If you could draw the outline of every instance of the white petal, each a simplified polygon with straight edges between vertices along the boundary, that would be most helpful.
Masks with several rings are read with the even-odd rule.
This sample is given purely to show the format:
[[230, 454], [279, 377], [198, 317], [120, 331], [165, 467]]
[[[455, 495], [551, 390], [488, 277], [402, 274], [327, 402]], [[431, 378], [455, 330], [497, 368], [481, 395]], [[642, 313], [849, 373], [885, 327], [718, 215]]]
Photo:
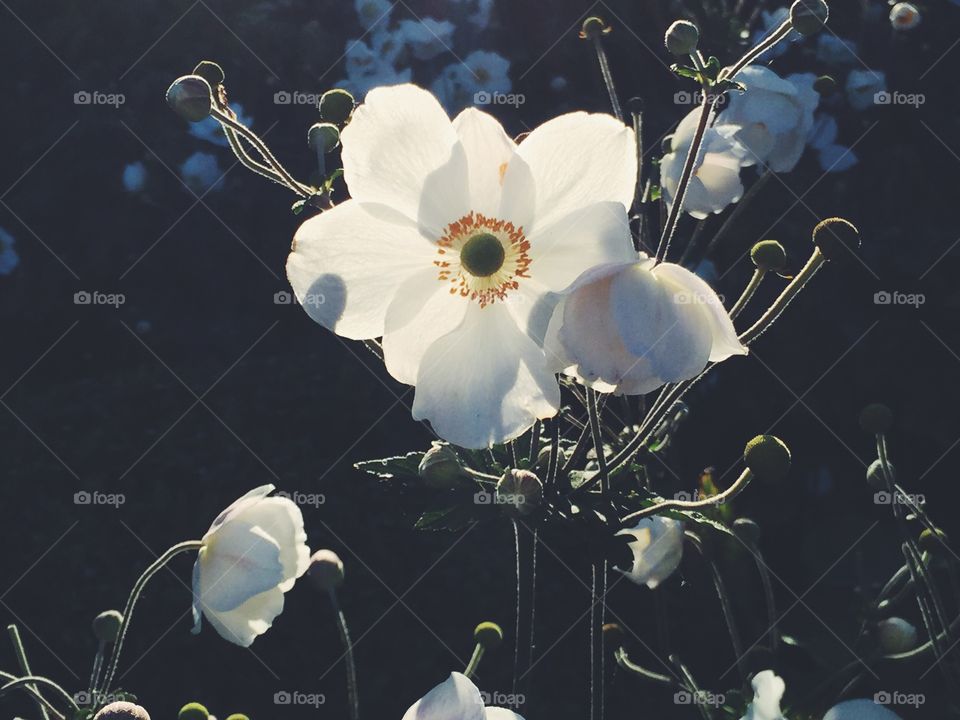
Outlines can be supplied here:
[[284, 579], [279, 544], [259, 527], [240, 521], [232, 520], [223, 525], [206, 540], [198, 555], [199, 569], [199, 594], [201, 607], [205, 610], [228, 611], [234, 609], [250, 598], [278, 585]]
[[516, 150], [516, 145], [493, 116], [474, 108], [467, 108], [454, 119], [453, 124], [466, 153], [469, 177], [470, 210], [492, 217], [496, 217], [500, 206], [503, 182], [507, 168]]
[[414, 225], [383, 205], [366, 204], [350, 200], [305, 222], [296, 234], [287, 264], [287, 275], [297, 298], [312, 319], [342, 336], [354, 339], [368, 339], [383, 335], [386, 311], [401, 283], [415, 271], [431, 267], [435, 251], [434, 245], [419, 234]]
[[524, 720], [520, 715], [508, 709], [496, 707], [487, 707], [485, 710], [485, 720]]
[[515, 438], [531, 426], [537, 418], [553, 417], [559, 406], [559, 387], [555, 377], [548, 369], [543, 350], [518, 327], [509, 310], [498, 302], [483, 308], [472, 302], [460, 327], [431, 344], [422, 360], [417, 379], [413, 415], [418, 420], [429, 420], [435, 432], [446, 440], [467, 448], [483, 448]]
[[249, 647], [256, 637], [266, 632], [272, 625], [274, 619], [282, 612], [284, 604], [284, 593], [276, 587], [249, 599], [240, 606], [230, 611], [218, 612], [207, 609], [204, 614], [211, 624], [224, 639], [244, 647]]
[[765, 670], [756, 674], [751, 682], [754, 692], [754, 699], [748, 707], [747, 712], [743, 720], [783, 720], [780, 703], [785, 690], [785, 682], [771, 670]]
[[485, 712], [482, 698], [478, 689], [467, 677], [454, 671], [447, 680], [435, 687], [422, 698], [412, 705], [403, 716], [403, 720], [484, 720]]
[[[533, 130], [520, 144], [517, 152], [529, 168], [536, 185], [535, 227], [542, 227], [577, 209], [600, 202], [616, 202], [628, 209], [632, 202], [637, 174], [636, 154], [633, 131], [610, 115], [577, 112], [564, 115], [547, 122]], [[528, 234], [535, 229], [532, 224], [526, 227]]]
[[207, 536], [228, 519], [234, 516], [241, 510], [246, 507], [252, 502], [258, 501], [267, 496], [276, 489], [272, 483], [255, 488], [239, 498], [218, 515], [210, 527], [203, 539], [206, 540]]
[[682, 558], [684, 535], [683, 522], [660, 516], [649, 517], [641, 519], [635, 527], [619, 531], [617, 535], [626, 535], [635, 538], [628, 544], [633, 554], [633, 563], [630, 571], [622, 571], [629, 579], [638, 584], [645, 584], [652, 590], [669, 577], [678, 567]]
[[289, 499], [284, 497], [271, 497], [262, 500], [242, 511], [238, 516], [239, 521], [258, 527], [277, 543], [280, 549], [280, 560], [283, 571], [283, 581], [279, 585], [280, 589], [285, 592], [293, 586], [295, 579], [300, 577], [306, 570], [309, 565], [310, 551], [306, 543], [307, 539], [302, 513], [299, 507]]
[[855, 699], [842, 702], [831, 708], [822, 720], [900, 720], [900, 716], [888, 708], [870, 699]]

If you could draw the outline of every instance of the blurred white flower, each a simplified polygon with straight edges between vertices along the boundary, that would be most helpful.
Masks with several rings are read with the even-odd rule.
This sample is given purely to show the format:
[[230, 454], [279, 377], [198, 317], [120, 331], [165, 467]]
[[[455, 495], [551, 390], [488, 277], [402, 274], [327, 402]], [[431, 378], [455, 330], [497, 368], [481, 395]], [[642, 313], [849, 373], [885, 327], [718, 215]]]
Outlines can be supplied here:
[[824, 715], [823, 720], [901, 720], [899, 716], [888, 708], [870, 699], [855, 699], [842, 702], [834, 706]]
[[474, 51], [461, 61], [456, 61], [443, 70], [430, 88], [441, 100], [447, 109], [457, 109], [476, 102], [483, 104], [485, 98], [490, 98], [493, 94], [510, 92], [512, 85], [509, 76], [510, 62], [499, 54], [488, 51]]
[[180, 166], [181, 177], [190, 189], [199, 194], [205, 192], [219, 190], [223, 183], [223, 173], [215, 156], [211, 154], [197, 151], [190, 155]]
[[890, 617], [880, 621], [877, 626], [878, 637], [881, 648], [885, 654], [897, 654], [907, 652], [918, 646], [918, 633], [916, 627], [909, 622], [899, 617]]
[[823, 32], [818, 35], [816, 47], [816, 57], [819, 61], [829, 65], [841, 66], [854, 64], [857, 60], [857, 46], [853, 41], [840, 38], [828, 32]]
[[[741, 198], [744, 190], [740, 175], [740, 169], [748, 155], [745, 148], [733, 139], [732, 135], [736, 128], [722, 128], [715, 125], [706, 130], [684, 201], [684, 211], [701, 220], [712, 213], [718, 213]], [[698, 107], [690, 112], [679, 124], [671, 139], [670, 152], [663, 156], [660, 165], [660, 177], [663, 196], [668, 205], [672, 205], [689, 149], [697, 127], [700, 111]]]
[[[752, 44], [755, 45], [768, 36], [785, 21], [789, 18], [789, 8], [785, 6], [771, 11], [762, 11], [760, 15], [761, 26], [753, 34], [751, 38]], [[796, 41], [802, 37], [797, 31], [791, 31], [787, 36], [758, 57], [760, 60], [768, 62], [773, 59], [782, 55], [789, 49], [791, 43]]]
[[889, 17], [892, 27], [896, 30], [909, 30], [915, 28], [921, 21], [921, 15], [917, 7], [911, 3], [907, 2], [898, 2], [892, 8]]
[[875, 104], [875, 95], [886, 91], [886, 74], [881, 71], [852, 69], [848, 74], [845, 87], [848, 103], [856, 110], [863, 111]]
[[661, 516], [642, 518], [635, 527], [618, 531], [617, 536], [632, 536], [634, 539], [627, 543], [633, 554], [632, 567], [626, 571], [616, 568], [636, 584], [654, 589], [671, 575], [678, 568], [682, 558], [684, 535], [684, 527], [683, 522]]
[[748, 351], [740, 343], [733, 325], [719, 298], [706, 282], [681, 266], [670, 263], [655, 264], [652, 258], [643, 257], [639, 260], [597, 268], [584, 274], [556, 309], [548, 331], [546, 345], [554, 368], [601, 392], [632, 395], [648, 393], [666, 383], [689, 379], [700, 373], [710, 361], [717, 362]]
[[14, 237], [4, 229], [0, 227], [0, 275], [10, 275], [16, 268], [19, 264], [19, 256], [14, 247], [15, 241]]
[[821, 169], [825, 172], [840, 172], [848, 169], [857, 164], [858, 159], [854, 152], [846, 146], [837, 144], [838, 128], [836, 120], [830, 115], [826, 113], [818, 113], [808, 136], [808, 145], [816, 151]]
[[819, 94], [813, 87], [816, 76], [809, 74], [791, 75], [783, 79], [767, 67], [749, 65], [736, 77], [746, 88], [745, 92], [730, 91], [728, 105], [718, 117], [716, 124], [736, 127], [733, 137], [749, 151], [747, 163], [756, 162], [775, 172], [787, 172], [793, 169], [801, 155], [813, 122], [813, 112], [819, 102]]
[[751, 683], [754, 691], [753, 701], [748, 705], [746, 713], [741, 720], [783, 720], [780, 703], [785, 691], [785, 682], [771, 670], [764, 670], [754, 676]]
[[[189, 125], [189, 133], [193, 136], [204, 141], [223, 147], [228, 147], [228, 142], [221, 126], [219, 122], [212, 117], [208, 117], [203, 120]], [[252, 126], [253, 118], [245, 113], [242, 103], [230, 104], [230, 106], [240, 122], [248, 127]]]
[[267, 497], [274, 489], [274, 485], [266, 485], [251, 491], [233, 503], [217, 517], [203, 538], [193, 573], [193, 599], [194, 634], [200, 631], [202, 613], [221, 636], [233, 643], [246, 647], [270, 628], [274, 619], [283, 611], [284, 595], [307, 569], [310, 555], [300, 510], [290, 499], [283, 497]]
[[398, 36], [384, 32], [372, 34], [371, 40], [376, 44], [372, 47], [363, 40], [349, 40], [346, 45], [345, 55], [346, 71], [346, 80], [340, 84], [350, 90], [358, 99], [362, 99], [372, 88], [382, 85], [390, 85], [408, 82], [412, 76], [412, 71], [409, 67], [398, 71], [393, 64], [402, 46], [397, 42]]
[[145, 186], [147, 174], [144, 162], [136, 161], [125, 166], [122, 173], [122, 183], [124, 188], [127, 192], [134, 193], [141, 191]]
[[385, 26], [388, 20], [395, 3], [388, 0], [355, 0], [354, 6], [359, 20], [362, 26], [368, 30], [381, 23]]
[[479, 690], [469, 678], [459, 672], [453, 672], [447, 680], [434, 688], [410, 707], [404, 715], [402, 720], [524, 720], [521, 716], [505, 708], [485, 707], [483, 698]]
[[636, 171], [632, 130], [610, 116], [573, 112], [539, 126], [517, 146], [494, 118], [471, 107], [451, 121], [434, 96], [419, 87], [406, 85], [373, 89], [342, 134], [344, 178], [353, 198], [305, 222], [296, 234], [286, 270], [296, 295], [312, 319], [342, 336], [359, 340], [382, 336], [386, 368], [399, 381], [416, 386], [412, 415], [430, 421], [438, 435], [463, 447], [479, 448], [518, 437], [538, 418], [553, 417], [559, 406], [559, 388], [542, 348], [543, 334], [559, 293], [592, 266], [630, 259], [633, 252], [625, 210], [632, 200]]
[[426, 17], [419, 20], [404, 20], [399, 23], [397, 32], [402, 41], [409, 47], [415, 58], [422, 60], [429, 60], [445, 52], [450, 52], [450, 47], [453, 41], [454, 25], [448, 21]]

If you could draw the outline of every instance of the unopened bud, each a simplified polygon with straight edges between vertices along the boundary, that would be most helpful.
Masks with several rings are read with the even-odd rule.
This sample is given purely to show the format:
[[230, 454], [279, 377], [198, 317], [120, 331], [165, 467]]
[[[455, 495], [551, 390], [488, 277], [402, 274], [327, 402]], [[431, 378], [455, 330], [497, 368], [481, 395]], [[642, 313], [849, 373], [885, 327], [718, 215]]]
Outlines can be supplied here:
[[344, 89], [333, 89], [323, 93], [318, 103], [318, 108], [321, 118], [326, 122], [341, 126], [347, 123], [353, 111], [355, 104], [354, 96]]
[[180, 710], [177, 716], [178, 720], [208, 720], [209, 714], [205, 706], [198, 702], [190, 702], [183, 706]]
[[340, 143], [340, 132], [336, 125], [329, 123], [316, 123], [309, 128], [308, 133], [308, 144], [311, 149], [325, 153], [333, 151]]
[[831, 95], [837, 90], [837, 82], [832, 76], [824, 75], [816, 78], [813, 84], [813, 87], [816, 92], [823, 97]]
[[932, 530], [926, 527], [920, 534], [918, 541], [919, 546], [923, 551], [932, 553], [943, 550], [947, 542], [947, 534], [940, 529]]
[[307, 572], [308, 576], [315, 586], [323, 592], [335, 590], [344, 582], [344, 566], [338, 555], [331, 550], [323, 549], [315, 552], [311, 557]]
[[873, 403], [865, 407], [861, 412], [859, 418], [859, 422], [862, 429], [869, 434], [880, 434], [888, 432], [892, 426], [893, 422], [893, 414], [889, 407], [881, 403]]
[[781, 243], [775, 240], [763, 240], [754, 245], [750, 252], [751, 259], [757, 268], [767, 271], [780, 271], [785, 267], [787, 258], [785, 250]]
[[791, 465], [791, 454], [787, 446], [777, 437], [770, 435], [760, 435], [749, 441], [744, 449], [744, 460], [747, 467], [758, 477], [763, 480], [774, 482], [781, 480], [787, 475]]
[[618, 649], [623, 643], [625, 636], [623, 629], [618, 623], [604, 623], [601, 629], [604, 642], [607, 645]]
[[756, 522], [748, 518], [739, 518], [733, 522], [733, 529], [737, 536], [746, 544], [750, 547], [756, 546], [759, 541], [762, 532]]
[[109, 704], [100, 709], [94, 717], [94, 720], [151, 720], [148, 712], [142, 707], [133, 703], [122, 701], [117, 701]]
[[209, 84], [213, 88], [223, 83], [225, 76], [224, 72], [220, 65], [214, 62], [203, 60], [194, 69], [192, 74], [204, 78]]
[[802, 35], [807, 36], [815, 34], [826, 24], [829, 16], [829, 8], [824, 0], [795, 0], [790, 9], [790, 21], [794, 29]]
[[898, 2], [893, 6], [889, 15], [889, 19], [894, 30], [909, 30], [914, 28], [921, 22], [921, 16], [917, 7], [911, 3], [907, 2]]
[[880, 646], [883, 652], [888, 655], [904, 653], [914, 649], [917, 645], [918, 634], [916, 627], [904, 619], [897, 617], [890, 617], [879, 622], [877, 626], [877, 634]]
[[455, 451], [447, 445], [435, 442], [431, 448], [426, 452], [419, 465], [418, 470], [419, 476], [427, 486], [437, 489], [450, 489], [459, 485], [467, 475]]
[[[866, 474], [867, 483], [873, 490], [883, 490], [887, 488], [887, 484], [886, 473], [884, 472], [883, 465], [878, 458], [873, 461], [868, 468]], [[895, 481], [895, 470], [891, 463], [888, 467], [892, 480]]]
[[542, 504], [543, 494], [543, 485], [535, 473], [526, 470], [512, 469], [503, 475], [496, 487], [497, 504], [501, 505], [508, 513], [523, 516], [532, 513]]
[[699, 38], [699, 28], [693, 23], [686, 20], [676, 20], [666, 31], [664, 40], [667, 50], [672, 54], [679, 57], [685, 57], [695, 52], [698, 46]]
[[850, 222], [842, 218], [827, 218], [817, 224], [812, 233], [813, 241], [827, 260], [839, 260], [856, 251], [860, 245], [860, 237], [858, 229]]
[[579, 36], [583, 39], [595, 39], [609, 33], [611, 29], [602, 18], [595, 16], [590, 16], [583, 22]]
[[200, 122], [209, 116], [212, 108], [212, 93], [210, 85], [205, 78], [196, 75], [189, 75], [176, 79], [167, 90], [166, 99], [169, 106], [187, 122]]
[[107, 644], [111, 644], [115, 642], [118, 636], [123, 620], [123, 616], [119, 611], [113, 610], [108, 610], [97, 615], [92, 622], [92, 627], [94, 635], [100, 642]]
[[487, 621], [477, 625], [474, 631], [474, 640], [485, 649], [490, 650], [497, 648], [503, 642], [503, 632], [499, 625], [493, 622]]

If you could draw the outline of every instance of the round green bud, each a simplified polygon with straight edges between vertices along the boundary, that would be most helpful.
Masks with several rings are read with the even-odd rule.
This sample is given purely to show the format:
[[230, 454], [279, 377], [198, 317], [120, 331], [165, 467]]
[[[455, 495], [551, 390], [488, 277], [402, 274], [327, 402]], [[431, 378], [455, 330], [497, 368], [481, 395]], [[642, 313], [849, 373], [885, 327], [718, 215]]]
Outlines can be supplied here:
[[524, 516], [531, 514], [542, 504], [543, 494], [543, 485], [535, 473], [527, 470], [511, 469], [502, 476], [496, 487], [496, 503], [502, 507], [509, 515]]
[[860, 237], [858, 229], [850, 222], [842, 218], [835, 217], [823, 220], [815, 226], [812, 235], [813, 241], [827, 260], [836, 260], [841, 259], [856, 251], [860, 245]]
[[751, 259], [757, 268], [767, 271], [780, 271], [785, 267], [787, 258], [785, 250], [781, 243], [775, 240], [764, 240], [755, 244], [752, 248], [750, 253]]
[[679, 57], [685, 57], [696, 51], [699, 41], [699, 28], [693, 23], [686, 20], [676, 20], [666, 31], [664, 40], [667, 50], [673, 55]]
[[323, 549], [317, 551], [311, 556], [307, 574], [313, 584], [322, 591], [328, 592], [336, 589], [344, 582], [344, 566], [338, 555], [331, 550]]
[[124, 701], [118, 701], [110, 703], [99, 710], [94, 717], [94, 720], [151, 720], [148, 712], [142, 707], [133, 703]]
[[625, 638], [625, 634], [622, 627], [616, 623], [604, 623], [601, 629], [605, 645], [617, 648], [622, 645]]
[[331, 123], [316, 123], [309, 128], [308, 133], [308, 144], [311, 149], [315, 151], [320, 151], [324, 153], [329, 153], [338, 147], [340, 143], [340, 132], [337, 126]]
[[775, 482], [785, 478], [791, 466], [791, 453], [783, 441], [773, 435], [760, 435], [749, 441], [744, 449], [744, 460], [747, 467], [760, 479]]
[[207, 118], [210, 114], [212, 107], [212, 93], [210, 85], [205, 78], [196, 75], [189, 75], [176, 79], [168, 89], [166, 95], [166, 101], [171, 108], [187, 122], [198, 122]]
[[581, 27], [580, 37], [584, 39], [595, 39], [610, 32], [610, 28], [601, 17], [592, 16], [585, 19]]
[[552, 452], [550, 445], [542, 447], [539, 451], [536, 461], [536, 466], [545, 470], [549, 468], [550, 457]]
[[948, 539], [946, 533], [938, 528], [934, 531], [926, 527], [919, 535], [918, 544], [922, 550], [932, 553], [943, 550], [946, 545]]
[[882, 651], [886, 654], [890, 655], [904, 653], [914, 649], [918, 644], [918, 635], [916, 627], [904, 619], [897, 617], [890, 617], [882, 620], [877, 624], [877, 637]]
[[795, 0], [790, 9], [790, 20], [794, 30], [805, 36], [813, 35], [824, 27], [829, 17], [829, 8], [824, 0]]
[[824, 97], [831, 95], [837, 90], [837, 83], [835, 79], [827, 74], [816, 78], [813, 85], [814, 90]]
[[[885, 490], [887, 487], [886, 474], [884, 473], [882, 464], [879, 459], [875, 459], [870, 465], [866, 472], [866, 479], [869, 486], [875, 490]], [[895, 469], [892, 464], [889, 467], [892, 478], [895, 482], [896, 476]]]
[[225, 78], [224, 72], [220, 65], [211, 61], [204, 60], [197, 64], [192, 73], [205, 79], [212, 88], [222, 84]]
[[431, 448], [426, 452], [419, 465], [418, 472], [420, 477], [428, 487], [439, 489], [451, 489], [460, 485], [467, 475], [456, 453], [450, 446], [435, 442]]
[[208, 720], [209, 714], [205, 706], [197, 702], [190, 702], [183, 706], [178, 713], [178, 720]]
[[493, 622], [487, 621], [477, 625], [473, 633], [475, 642], [485, 649], [491, 650], [501, 646], [503, 639], [503, 632], [500, 626]]
[[892, 427], [893, 421], [893, 413], [887, 406], [881, 403], [873, 403], [863, 408], [859, 416], [859, 422], [862, 429], [866, 432], [872, 434], [879, 434], [886, 433]]
[[326, 122], [333, 123], [341, 126], [346, 124], [352, 114], [355, 104], [354, 96], [344, 89], [333, 89], [323, 93], [318, 102], [318, 108], [321, 118]]
[[737, 518], [733, 524], [733, 529], [737, 536], [746, 544], [751, 547], [756, 546], [759, 541], [762, 532], [756, 522], [748, 518]]
[[226, 720], [250, 720], [248, 716], [241, 713], [234, 713], [227, 717]]
[[101, 613], [95, 617], [92, 623], [92, 627], [94, 635], [100, 642], [107, 644], [115, 642], [118, 636], [123, 620], [123, 616], [118, 610], [109, 610]]

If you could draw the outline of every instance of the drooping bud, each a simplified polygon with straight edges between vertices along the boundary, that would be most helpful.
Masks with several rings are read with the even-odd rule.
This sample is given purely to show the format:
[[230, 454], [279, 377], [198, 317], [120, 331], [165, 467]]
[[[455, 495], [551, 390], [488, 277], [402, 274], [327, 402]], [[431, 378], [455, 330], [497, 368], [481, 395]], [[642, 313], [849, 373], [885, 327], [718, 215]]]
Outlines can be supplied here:
[[92, 622], [92, 627], [94, 635], [101, 643], [107, 644], [111, 644], [115, 642], [119, 633], [123, 620], [123, 616], [119, 611], [113, 610], [108, 610], [97, 615]]
[[510, 514], [524, 516], [533, 512], [542, 504], [543, 494], [543, 484], [535, 474], [527, 470], [512, 469], [503, 475], [496, 487], [496, 502]]
[[234, 713], [227, 717], [226, 720], [250, 720], [250, 718], [242, 713]]
[[190, 702], [183, 706], [180, 710], [177, 716], [178, 720], [208, 720], [209, 713], [205, 706], [198, 702]]
[[862, 429], [869, 434], [880, 434], [888, 432], [893, 423], [893, 413], [887, 406], [881, 403], [873, 403], [865, 407], [861, 412], [859, 418], [859, 422]]
[[673, 55], [679, 57], [685, 57], [695, 52], [699, 42], [699, 28], [693, 23], [686, 20], [678, 20], [673, 22], [666, 32], [664, 40], [667, 50]]
[[212, 88], [222, 84], [225, 78], [224, 72], [220, 65], [211, 61], [204, 60], [197, 64], [192, 73], [205, 79]]
[[791, 453], [783, 441], [773, 435], [760, 435], [749, 441], [744, 449], [744, 460], [747, 467], [759, 478], [766, 481], [776, 482], [786, 477], [791, 465]]
[[485, 621], [477, 625], [474, 631], [474, 640], [486, 650], [491, 650], [499, 647], [503, 640], [503, 632], [500, 626], [493, 622]]
[[212, 108], [212, 93], [210, 84], [202, 77], [198, 75], [187, 75], [175, 80], [167, 90], [166, 99], [169, 106], [185, 120], [192, 123], [201, 121], [209, 116]]
[[919, 546], [923, 551], [932, 553], [943, 550], [946, 546], [947, 541], [947, 537], [946, 533], [938, 528], [934, 531], [926, 527], [920, 534], [918, 541]]
[[762, 532], [756, 522], [748, 518], [739, 518], [733, 522], [733, 530], [742, 541], [750, 547], [756, 546], [759, 541]]
[[786, 265], [786, 252], [782, 244], [775, 240], [763, 240], [754, 245], [750, 253], [751, 259], [757, 268], [767, 271], [772, 271], [776, 272], [782, 270]]
[[122, 701], [118, 701], [110, 703], [99, 710], [94, 717], [94, 720], [151, 720], [148, 712], [142, 707], [133, 703]]
[[328, 153], [334, 150], [340, 143], [340, 132], [337, 126], [331, 123], [316, 123], [309, 128], [308, 133], [308, 145], [313, 150]]
[[837, 82], [831, 75], [823, 75], [818, 77], [817, 77], [813, 84], [814, 90], [822, 97], [826, 97], [831, 95], [837, 90]]
[[833, 217], [823, 220], [815, 226], [812, 235], [814, 242], [827, 260], [839, 260], [856, 251], [860, 245], [860, 237], [858, 229], [850, 222], [842, 218]]
[[583, 21], [579, 35], [580, 39], [589, 39], [591, 40], [599, 38], [603, 35], [611, 33], [611, 29], [602, 18], [596, 16], [592, 16]]
[[311, 557], [307, 575], [317, 588], [325, 592], [336, 590], [344, 582], [344, 564], [336, 553], [327, 549], [317, 550]]
[[427, 486], [437, 489], [451, 489], [459, 485], [467, 476], [458, 456], [452, 448], [445, 444], [434, 442], [430, 450], [425, 454], [420, 463], [418, 469], [419, 476]]
[[326, 122], [341, 126], [347, 123], [355, 106], [355, 101], [353, 95], [345, 90], [337, 88], [324, 92], [318, 102], [318, 108], [321, 118]]
[[[883, 466], [879, 458], [873, 461], [868, 468], [866, 474], [867, 483], [873, 490], [885, 490], [887, 487], [886, 475], [883, 470]], [[893, 480], [895, 481], [895, 469], [890, 463], [889, 468]]]
[[829, 8], [824, 0], [795, 0], [790, 9], [790, 20], [794, 30], [805, 36], [813, 35], [824, 27], [829, 17]]
[[918, 633], [916, 627], [904, 619], [897, 617], [891, 617], [880, 621], [877, 626], [877, 634], [880, 646], [883, 652], [889, 655], [907, 652], [913, 649], [917, 646]]

